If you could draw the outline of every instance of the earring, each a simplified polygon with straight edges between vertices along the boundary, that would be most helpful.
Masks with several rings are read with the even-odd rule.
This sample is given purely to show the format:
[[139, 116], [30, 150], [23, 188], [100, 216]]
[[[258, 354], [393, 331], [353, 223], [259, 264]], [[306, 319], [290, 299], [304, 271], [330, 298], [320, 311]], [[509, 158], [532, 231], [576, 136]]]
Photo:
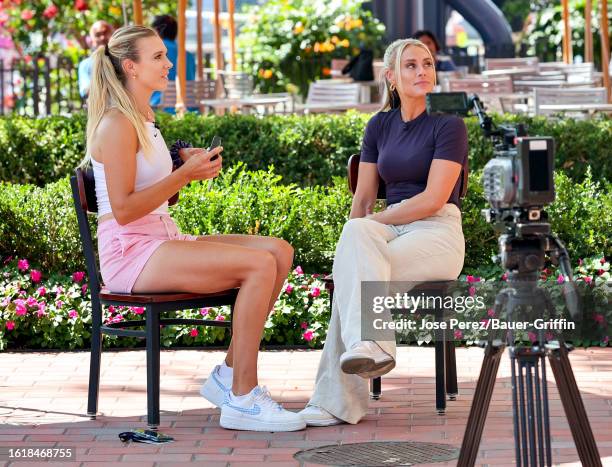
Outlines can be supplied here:
[[131, 76], [134, 78], [132, 79], [136, 79], [136, 74], [135, 74]]
[[390, 91], [393, 92], [397, 89], [396, 88], [395, 84], [392, 83], [390, 86]]

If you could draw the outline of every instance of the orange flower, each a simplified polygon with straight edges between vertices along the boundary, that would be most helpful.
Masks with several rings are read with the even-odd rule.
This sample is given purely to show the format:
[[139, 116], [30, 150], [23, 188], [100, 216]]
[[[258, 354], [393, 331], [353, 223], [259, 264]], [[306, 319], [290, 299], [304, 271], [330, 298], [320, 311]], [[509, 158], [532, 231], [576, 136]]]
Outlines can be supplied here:
[[331, 74], [331, 69], [328, 67], [324, 67], [323, 66], [322, 71], [323, 76], [330, 76]]
[[270, 79], [273, 75], [273, 74], [272, 70], [268, 69], [264, 71], [263, 76], [264, 79]]
[[294, 28], [293, 30], [293, 34], [296, 35], [297, 35], [303, 32], [304, 31], [304, 27], [301, 23], [297, 23]]
[[319, 53], [321, 50], [322, 52], [321, 48], [321, 44], [319, 42], [315, 42], [314, 47], [314, 51], [315, 53]]

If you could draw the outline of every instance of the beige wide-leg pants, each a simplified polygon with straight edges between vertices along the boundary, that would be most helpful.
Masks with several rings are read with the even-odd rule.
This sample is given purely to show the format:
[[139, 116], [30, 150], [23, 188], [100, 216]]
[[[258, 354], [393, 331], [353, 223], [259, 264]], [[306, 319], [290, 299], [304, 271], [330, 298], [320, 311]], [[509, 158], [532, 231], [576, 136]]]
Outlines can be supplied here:
[[[355, 343], [361, 341], [361, 281], [422, 281], [453, 280], [457, 278], [463, 267], [465, 248], [461, 222], [461, 213], [456, 205], [448, 203], [433, 216], [403, 225], [387, 225], [365, 218], [350, 219], [345, 225], [336, 248], [333, 271], [335, 289], [330, 323], [316, 379], [314, 394], [308, 404], [321, 407], [336, 417], [354, 425], [367, 413], [369, 395], [368, 381], [357, 375], [344, 373], [340, 367], [340, 356]], [[381, 348], [395, 358], [395, 341], [378, 341]]]

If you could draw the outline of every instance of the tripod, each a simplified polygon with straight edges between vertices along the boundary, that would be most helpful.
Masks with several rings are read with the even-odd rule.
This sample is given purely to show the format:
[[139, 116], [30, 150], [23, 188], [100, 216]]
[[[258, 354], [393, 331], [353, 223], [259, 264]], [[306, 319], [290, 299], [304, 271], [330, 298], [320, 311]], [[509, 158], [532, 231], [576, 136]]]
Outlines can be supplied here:
[[[568, 357], [571, 347], [561, 340], [545, 342], [544, 331], [540, 329], [537, 341], [530, 347], [515, 347], [514, 332], [508, 332], [506, 343], [499, 339], [491, 339], [486, 343], [485, 355], [465, 431], [457, 467], [471, 467], [475, 463], [500, 361], [504, 348], [508, 345], [511, 361], [513, 416], [516, 463], [517, 467], [540, 467], [552, 465], [548, 399], [546, 375], [546, 356], [551, 366], [562, 403], [582, 465], [590, 467], [597, 467], [602, 465], [596, 444]], [[510, 272], [508, 279], [510, 287], [503, 290], [497, 295], [494, 309], [497, 317], [505, 310], [509, 323], [515, 318], [514, 312], [521, 307], [532, 306], [541, 313], [547, 311], [554, 315], [554, 307], [547, 292], [537, 287], [538, 270], [527, 272]]]

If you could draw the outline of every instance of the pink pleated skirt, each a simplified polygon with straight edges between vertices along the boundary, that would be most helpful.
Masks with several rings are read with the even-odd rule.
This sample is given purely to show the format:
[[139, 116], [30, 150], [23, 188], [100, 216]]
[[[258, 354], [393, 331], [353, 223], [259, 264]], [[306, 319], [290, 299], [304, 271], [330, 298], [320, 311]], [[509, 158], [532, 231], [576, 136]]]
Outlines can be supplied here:
[[169, 240], [179, 240], [192, 241], [197, 240], [197, 236], [180, 233], [175, 223], [168, 214], [152, 213], [125, 225], [118, 224], [115, 219], [110, 219], [99, 224], [97, 234], [101, 276], [105, 287], [114, 293], [130, 293], [137, 279], [151, 256], [162, 243]]

